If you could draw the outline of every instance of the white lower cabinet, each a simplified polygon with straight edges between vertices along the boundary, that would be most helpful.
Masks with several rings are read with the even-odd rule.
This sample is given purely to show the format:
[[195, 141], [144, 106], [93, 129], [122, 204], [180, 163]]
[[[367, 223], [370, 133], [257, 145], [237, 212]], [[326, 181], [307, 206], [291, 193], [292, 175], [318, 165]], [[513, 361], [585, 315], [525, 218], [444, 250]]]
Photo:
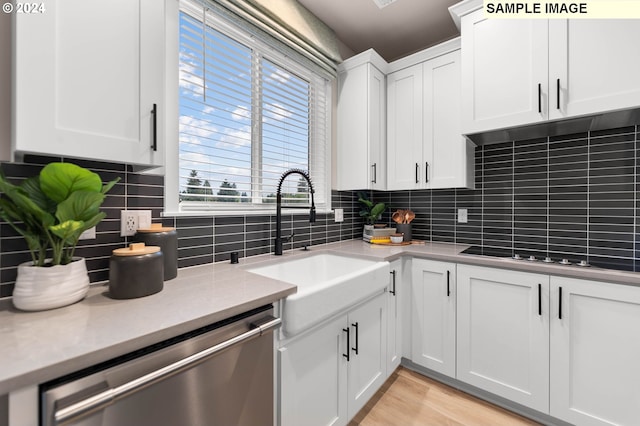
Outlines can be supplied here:
[[456, 264], [422, 259], [412, 259], [412, 295], [411, 299], [412, 327], [411, 352], [412, 362], [451, 377], [456, 377]]
[[556, 277], [551, 277], [551, 375], [551, 400], [550, 415], [577, 425], [637, 425], [640, 420], [640, 340], [637, 335], [640, 328], [640, 287]]
[[345, 425], [366, 403], [386, 380], [386, 343], [387, 323], [386, 319], [387, 293], [382, 293], [320, 327], [284, 343], [278, 350], [280, 381], [279, 397], [280, 405], [279, 424], [284, 425]]
[[545, 275], [465, 265], [457, 265], [457, 379], [515, 402], [545, 413], [549, 413], [549, 276]]
[[387, 289], [387, 348], [386, 357], [387, 361], [386, 374], [387, 377], [399, 366], [402, 358], [403, 334], [403, 306], [405, 299], [402, 258], [390, 263], [391, 275], [390, 283]]

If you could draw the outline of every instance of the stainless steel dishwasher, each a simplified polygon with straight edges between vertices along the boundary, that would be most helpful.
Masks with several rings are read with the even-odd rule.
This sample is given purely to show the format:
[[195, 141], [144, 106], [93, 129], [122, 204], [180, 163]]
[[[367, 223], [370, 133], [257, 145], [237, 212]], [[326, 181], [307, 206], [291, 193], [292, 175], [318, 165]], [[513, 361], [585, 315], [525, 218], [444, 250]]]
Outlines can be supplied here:
[[157, 426], [254, 425], [273, 425], [273, 394], [273, 331], [280, 323], [280, 318], [274, 318], [272, 305], [263, 307], [124, 356], [114, 360], [41, 385], [41, 425]]

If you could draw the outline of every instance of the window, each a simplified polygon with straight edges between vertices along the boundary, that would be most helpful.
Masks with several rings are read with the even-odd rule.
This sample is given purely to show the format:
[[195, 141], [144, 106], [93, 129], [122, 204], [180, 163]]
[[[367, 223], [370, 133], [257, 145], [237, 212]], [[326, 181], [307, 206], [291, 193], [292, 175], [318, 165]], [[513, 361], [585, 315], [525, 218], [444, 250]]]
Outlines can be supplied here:
[[[327, 132], [329, 111], [328, 82], [323, 76], [302, 66], [257, 38], [231, 26], [214, 12], [196, 1], [182, 0], [180, 8], [179, 29], [179, 211], [227, 210], [262, 210], [274, 207], [277, 183], [284, 171], [293, 168], [308, 170], [314, 185], [316, 206], [328, 209]], [[285, 181], [282, 191], [284, 203], [308, 203], [308, 189], [305, 181], [296, 179], [296, 174]]]

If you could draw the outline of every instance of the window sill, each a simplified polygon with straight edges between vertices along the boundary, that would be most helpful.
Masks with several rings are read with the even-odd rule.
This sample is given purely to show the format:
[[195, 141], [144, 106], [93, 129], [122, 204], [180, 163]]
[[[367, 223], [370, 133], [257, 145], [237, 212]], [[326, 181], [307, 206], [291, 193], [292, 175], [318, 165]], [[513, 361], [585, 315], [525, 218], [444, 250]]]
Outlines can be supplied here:
[[[220, 211], [176, 211], [178, 212], [166, 211], [162, 212], [161, 217], [213, 217], [236, 216], [276, 216], [276, 210], [222, 210]], [[308, 216], [309, 211], [305, 209], [282, 209], [282, 214], [298, 216]], [[317, 209], [316, 214], [324, 214], [333, 215], [335, 211], [324, 209]]]

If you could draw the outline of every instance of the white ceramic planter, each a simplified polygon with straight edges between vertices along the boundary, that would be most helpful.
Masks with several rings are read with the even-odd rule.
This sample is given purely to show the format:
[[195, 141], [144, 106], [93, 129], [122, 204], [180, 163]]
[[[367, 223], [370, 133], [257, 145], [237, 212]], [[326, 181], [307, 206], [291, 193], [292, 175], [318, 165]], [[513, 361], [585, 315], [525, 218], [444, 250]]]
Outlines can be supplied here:
[[87, 294], [89, 287], [89, 278], [84, 258], [79, 258], [66, 265], [59, 265], [48, 267], [34, 267], [30, 261], [18, 266], [18, 274], [13, 293], [13, 303], [16, 308], [27, 311], [36, 311], [56, 308], [68, 305], [83, 299]]

